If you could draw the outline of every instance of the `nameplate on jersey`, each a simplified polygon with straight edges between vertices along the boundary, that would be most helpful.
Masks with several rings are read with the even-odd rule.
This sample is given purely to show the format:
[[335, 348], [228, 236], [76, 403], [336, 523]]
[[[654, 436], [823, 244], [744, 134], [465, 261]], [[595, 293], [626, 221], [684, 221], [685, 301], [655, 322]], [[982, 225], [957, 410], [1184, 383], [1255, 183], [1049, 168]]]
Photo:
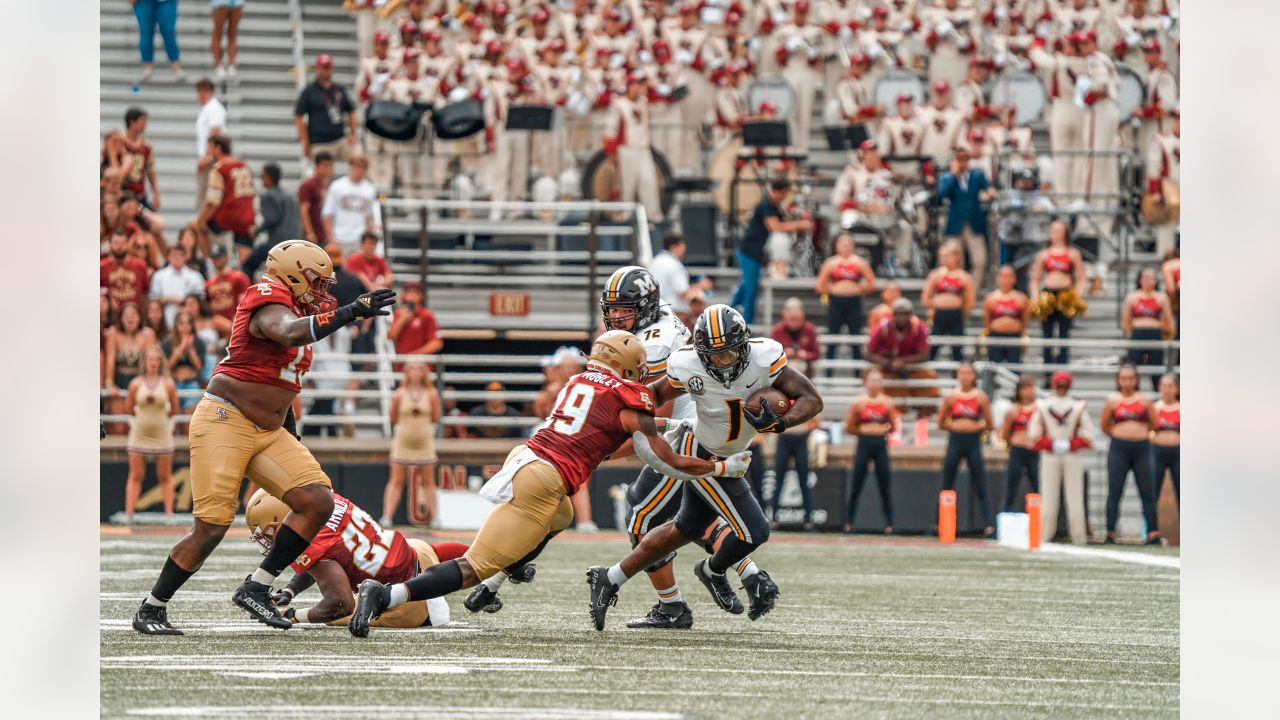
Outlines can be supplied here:
[[489, 295], [489, 313], [493, 316], [509, 316], [521, 317], [528, 316], [530, 311], [530, 295], [526, 293], [512, 293], [494, 292]]

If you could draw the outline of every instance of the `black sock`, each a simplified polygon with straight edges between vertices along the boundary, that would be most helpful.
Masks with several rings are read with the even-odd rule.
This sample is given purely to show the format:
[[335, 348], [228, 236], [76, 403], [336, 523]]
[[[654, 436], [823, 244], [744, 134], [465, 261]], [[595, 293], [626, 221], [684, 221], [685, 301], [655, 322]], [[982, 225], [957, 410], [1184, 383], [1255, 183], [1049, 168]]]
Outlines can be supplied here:
[[273, 576], [277, 576], [303, 552], [310, 543], [310, 541], [301, 537], [297, 532], [287, 525], [282, 524], [277, 530], [272, 547], [259, 567]]
[[462, 589], [462, 571], [456, 559], [433, 566], [404, 583], [409, 595], [409, 601], [425, 600], [440, 597], [456, 591]]
[[195, 570], [188, 571], [182, 568], [169, 555], [151, 592], [151, 596], [162, 603], [167, 603], [173, 596], [195, 572]]
[[731, 567], [750, 555], [750, 554], [758, 545], [741, 541], [736, 535], [730, 534], [724, 541], [719, 550], [712, 555], [708, 562], [708, 569], [717, 574], [723, 574]]

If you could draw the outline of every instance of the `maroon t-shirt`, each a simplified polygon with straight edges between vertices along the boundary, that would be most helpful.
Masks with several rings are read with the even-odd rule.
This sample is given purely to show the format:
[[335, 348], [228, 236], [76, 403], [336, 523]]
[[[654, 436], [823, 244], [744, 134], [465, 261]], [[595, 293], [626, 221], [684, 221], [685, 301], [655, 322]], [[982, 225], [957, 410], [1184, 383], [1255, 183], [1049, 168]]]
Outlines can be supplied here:
[[118, 264], [113, 257], [108, 256], [100, 259], [100, 287], [107, 289], [110, 300], [114, 307], [119, 307], [128, 302], [132, 302], [141, 306], [144, 298], [149, 290], [149, 271], [144, 261], [128, 255], [122, 264]]
[[300, 207], [305, 203], [309, 203], [307, 213], [310, 224], [316, 235], [316, 244], [323, 246], [328, 240], [321, 214], [327, 189], [316, 176], [312, 176], [301, 183], [298, 193], [298, 198]]
[[438, 325], [433, 313], [428, 308], [419, 308], [401, 330], [395, 344], [397, 354], [409, 354], [426, 344], [438, 336]]
[[363, 275], [372, 282], [376, 282], [381, 277], [387, 277], [391, 275], [386, 259], [376, 255], [372, 258], [368, 258], [360, 253], [353, 253], [347, 257], [346, 265], [348, 272], [357, 275]]
[[871, 337], [867, 347], [869, 351], [892, 359], [914, 354], [929, 349], [928, 329], [924, 322], [913, 316], [908, 331], [899, 333], [895, 325], [892, 316], [882, 319]]

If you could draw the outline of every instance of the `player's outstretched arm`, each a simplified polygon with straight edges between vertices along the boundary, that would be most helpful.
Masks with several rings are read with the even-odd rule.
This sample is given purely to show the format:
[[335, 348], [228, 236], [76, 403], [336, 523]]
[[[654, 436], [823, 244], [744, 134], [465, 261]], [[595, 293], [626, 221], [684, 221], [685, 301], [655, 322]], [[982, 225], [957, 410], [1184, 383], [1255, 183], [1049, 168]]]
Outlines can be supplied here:
[[339, 564], [330, 560], [321, 560], [309, 569], [308, 574], [314, 578], [324, 598], [314, 607], [297, 610], [291, 609], [284, 615], [296, 623], [326, 623], [347, 616], [355, 610], [355, 600], [350, 587], [350, 582]]
[[[711, 476], [734, 475], [739, 464], [744, 475], [750, 453], [738, 453], [747, 457], [714, 462], [695, 457], [678, 455], [658, 432], [653, 416], [630, 409], [624, 409], [619, 417], [623, 429], [631, 433], [637, 455], [653, 468], [667, 476], [687, 480]], [[733, 467], [728, 466], [732, 461]]]
[[821, 414], [824, 404], [815, 387], [808, 377], [788, 366], [783, 369], [772, 385], [794, 401], [790, 409], [781, 417], [787, 429], [802, 424]]
[[395, 292], [385, 288], [362, 294], [353, 302], [332, 311], [310, 316], [298, 317], [284, 305], [274, 304], [264, 306], [255, 312], [250, 323], [250, 329], [253, 334], [279, 343], [290, 348], [310, 344], [360, 319], [378, 316], [388, 316], [391, 312], [387, 308], [395, 303]]

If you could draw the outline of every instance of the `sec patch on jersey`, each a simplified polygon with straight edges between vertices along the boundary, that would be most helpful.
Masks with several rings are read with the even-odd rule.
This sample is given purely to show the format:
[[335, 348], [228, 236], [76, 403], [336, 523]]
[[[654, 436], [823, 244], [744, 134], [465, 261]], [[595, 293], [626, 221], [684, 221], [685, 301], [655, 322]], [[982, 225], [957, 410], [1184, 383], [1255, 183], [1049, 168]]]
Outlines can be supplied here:
[[765, 387], [751, 394], [747, 400], [746, 407], [753, 411], [757, 408], [762, 408], [766, 403], [770, 406], [774, 413], [780, 415], [785, 414], [792, 404], [792, 400], [779, 390], [772, 387]]

